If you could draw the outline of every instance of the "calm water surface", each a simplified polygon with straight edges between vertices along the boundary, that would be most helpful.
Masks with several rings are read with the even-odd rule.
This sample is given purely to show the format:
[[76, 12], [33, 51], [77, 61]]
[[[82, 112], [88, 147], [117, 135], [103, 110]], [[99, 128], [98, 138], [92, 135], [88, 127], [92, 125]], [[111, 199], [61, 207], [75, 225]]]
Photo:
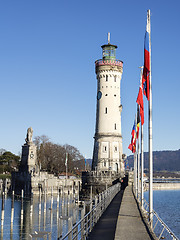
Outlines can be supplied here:
[[[45, 231], [52, 232], [51, 239], [56, 239], [59, 235], [61, 230], [57, 228], [58, 223], [58, 219], [61, 215], [65, 216], [69, 216], [76, 215], [76, 223], [80, 218], [80, 209], [75, 205], [74, 201], [67, 196], [60, 198], [58, 210], [57, 209], [57, 197], [54, 197], [53, 202], [50, 196], [48, 196], [46, 204], [46, 209], [44, 204], [44, 196], [42, 199], [41, 209], [41, 213], [39, 215], [39, 198], [34, 196], [33, 201], [29, 199], [24, 199], [23, 204], [23, 218], [22, 215], [22, 202], [20, 198], [16, 198], [14, 202], [14, 217], [13, 226], [11, 223], [11, 197], [7, 197], [5, 200], [5, 210], [4, 227], [0, 229], [1, 230], [0, 239], [4, 240], [10, 239], [14, 240], [19, 239], [29, 239], [29, 233], [33, 233], [35, 231]], [[154, 209], [162, 219], [180, 240], [180, 190], [159, 190], [153, 191], [154, 205]], [[67, 222], [65, 219], [63, 222], [63, 236], [67, 231]], [[2, 200], [0, 197], [0, 215], [1, 217]], [[148, 192], [145, 192], [145, 197], [148, 202]], [[32, 214], [30, 214], [31, 209], [33, 209]], [[51, 205], [54, 207], [51, 209]]]
[[[153, 193], [153, 207], [154, 209], [160, 217], [166, 224], [174, 233], [180, 240], [180, 190], [154, 190]], [[145, 192], [145, 198], [148, 202], [148, 192]]]
[[[14, 217], [13, 224], [11, 224], [11, 197], [6, 197], [5, 202], [5, 208], [4, 220], [3, 229], [1, 224], [0, 226], [0, 239], [3, 240], [30, 239], [32, 238], [28, 235], [37, 231], [44, 231], [51, 232], [51, 239], [57, 239], [60, 235], [61, 232], [63, 236], [68, 230], [68, 220], [66, 219], [60, 222], [59, 220], [59, 216], [74, 216], [73, 221], [74, 223], [79, 221], [80, 217], [80, 209], [75, 203], [74, 199], [70, 195], [66, 195], [60, 198], [59, 205], [57, 205], [57, 196], [53, 196], [53, 202], [52, 199], [49, 195], [46, 200], [46, 205], [43, 196], [41, 200], [41, 206], [39, 203], [39, 197], [33, 197], [33, 199], [24, 198], [23, 205], [20, 198], [15, 198], [14, 205]], [[2, 202], [2, 198], [0, 198], [0, 215], [1, 217]], [[37, 239], [43, 239], [42, 237]]]

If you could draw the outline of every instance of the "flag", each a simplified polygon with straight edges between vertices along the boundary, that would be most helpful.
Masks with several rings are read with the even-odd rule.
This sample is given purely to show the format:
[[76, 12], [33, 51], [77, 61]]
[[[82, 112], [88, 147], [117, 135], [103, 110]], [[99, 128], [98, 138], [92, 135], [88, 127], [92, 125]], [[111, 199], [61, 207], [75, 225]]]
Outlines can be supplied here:
[[127, 158], [126, 158], [124, 162], [125, 169], [129, 169], [129, 164]]
[[[144, 42], [144, 65], [142, 78], [142, 82], [144, 93], [144, 94], [147, 98], [149, 101], [149, 81], [150, 65], [150, 57], [149, 40], [149, 32], [147, 28], [149, 27], [147, 27], [146, 26], [146, 30]], [[146, 25], [148, 26], [148, 24]]]
[[136, 101], [137, 103], [140, 107], [140, 111], [141, 121], [141, 125], [145, 124], [144, 123], [144, 107], [143, 100], [143, 96], [142, 83], [139, 88], [139, 91], [138, 96]]
[[85, 163], [85, 170], [86, 168], [86, 158], [84, 159]]
[[136, 139], [138, 139], [139, 135], [140, 121], [140, 116], [139, 109], [139, 105], [137, 105], [137, 119], [136, 132]]
[[130, 149], [134, 154], [136, 150], [136, 132], [135, 121], [134, 123], [131, 135], [132, 135], [131, 142], [128, 147], [128, 149]]

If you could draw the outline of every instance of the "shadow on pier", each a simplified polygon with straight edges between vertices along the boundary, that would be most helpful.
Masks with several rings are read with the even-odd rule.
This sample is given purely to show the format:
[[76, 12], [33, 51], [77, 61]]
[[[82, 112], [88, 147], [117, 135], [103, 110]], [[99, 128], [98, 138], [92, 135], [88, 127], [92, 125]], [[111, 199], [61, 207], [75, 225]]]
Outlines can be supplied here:
[[115, 197], [112, 201], [111, 203], [101, 217], [98, 222], [93, 229], [88, 238], [88, 240], [102, 240], [100, 239], [106, 240], [104, 239], [110, 240], [115, 238], [115, 234], [118, 216], [123, 196], [124, 190], [121, 190]]
[[154, 239], [149, 232], [141, 216], [136, 202], [133, 195], [131, 186], [127, 186], [124, 191], [123, 188], [115, 197], [95, 226], [92, 231], [89, 235], [88, 240], [111, 240], [115, 239], [116, 240], [122, 239], [135, 240]]

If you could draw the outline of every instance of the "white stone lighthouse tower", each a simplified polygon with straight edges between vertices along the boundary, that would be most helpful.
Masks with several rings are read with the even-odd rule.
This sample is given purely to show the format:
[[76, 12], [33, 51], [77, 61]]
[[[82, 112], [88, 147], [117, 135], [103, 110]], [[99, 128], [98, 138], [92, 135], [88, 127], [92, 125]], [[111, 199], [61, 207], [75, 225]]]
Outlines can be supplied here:
[[94, 139], [94, 150], [93, 155], [92, 170], [100, 171], [105, 173], [110, 172], [119, 174], [124, 173], [124, 163], [122, 157], [123, 152], [122, 145], [121, 122], [121, 113], [122, 109], [120, 93], [120, 88], [121, 78], [123, 70], [123, 62], [116, 59], [116, 52], [117, 46], [110, 44], [109, 35], [108, 37], [108, 44], [102, 45], [102, 59], [96, 61], [95, 63], [97, 82], [97, 97], [96, 120], [96, 127]]

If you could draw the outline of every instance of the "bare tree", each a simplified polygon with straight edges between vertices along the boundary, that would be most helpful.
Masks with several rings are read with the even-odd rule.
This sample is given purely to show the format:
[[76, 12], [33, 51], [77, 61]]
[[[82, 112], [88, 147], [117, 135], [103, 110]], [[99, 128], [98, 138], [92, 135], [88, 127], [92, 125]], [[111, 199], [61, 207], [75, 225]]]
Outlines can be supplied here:
[[[68, 166], [68, 170], [69, 172], [73, 172], [77, 165], [80, 170], [84, 170], [84, 165], [80, 163], [83, 158], [82, 154], [80, 153], [78, 149], [72, 146], [67, 144], [63, 145], [55, 144], [49, 141], [49, 138], [45, 135], [41, 135], [43, 136], [36, 136], [34, 139], [34, 143], [36, 144], [37, 148], [37, 154], [38, 162], [41, 167], [41, 169], [57, 175], [62, 172], [65, 172], [66, 168], [65, 165], [66, 157], [66, 153], [68, 153], [68, 160], [67, 162]], [[74, 163], [78, 162], [78, 164]]]

